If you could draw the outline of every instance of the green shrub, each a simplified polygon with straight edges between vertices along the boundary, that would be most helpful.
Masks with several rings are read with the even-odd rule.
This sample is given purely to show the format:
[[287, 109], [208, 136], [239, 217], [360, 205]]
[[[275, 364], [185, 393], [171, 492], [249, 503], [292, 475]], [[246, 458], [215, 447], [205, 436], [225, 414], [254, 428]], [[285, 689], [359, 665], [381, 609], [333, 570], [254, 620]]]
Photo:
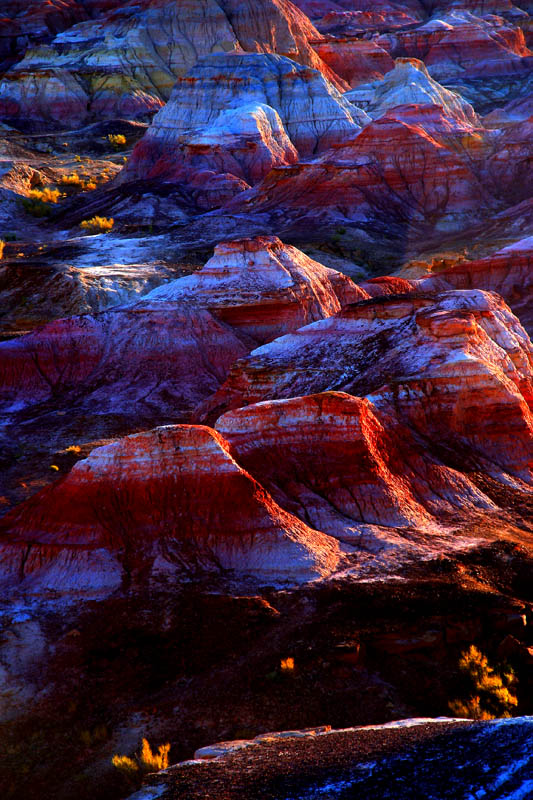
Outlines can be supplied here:
[[49, 204], [34, 198], [23, 198], [21, 202], [23, 207], [26, 212], [35, 217], [40, 218], [51, 216], [52, 211]]

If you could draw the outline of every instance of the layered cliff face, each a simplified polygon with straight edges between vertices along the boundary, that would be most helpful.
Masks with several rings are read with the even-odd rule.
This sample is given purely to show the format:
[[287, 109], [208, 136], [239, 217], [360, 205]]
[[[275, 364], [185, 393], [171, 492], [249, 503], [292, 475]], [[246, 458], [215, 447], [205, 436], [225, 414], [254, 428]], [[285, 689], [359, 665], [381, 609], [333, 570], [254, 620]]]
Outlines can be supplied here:
[[329, 65], [334, 72], [341, 77], [352, 87], [372, 81], [380, 79], [394, 67], [394, 62], [388, 52], [371, 40], [334, 37], [313, 44], [314, 49], [325, 63]]
[[272, 340], [284, 332], [296, 329], [314, 320], [331, 316], [347, 304], [367, 298], [367, 294], [345, 276], [310, 259], [297, 249], [283, 244], [277, 237], [259, 237], [254, 239], [223, 243], [216, 247], [214, 255], [201, 270], [190, 277], [167, 283], [149, 293], [146, 299], [165, 301], [199, 303], [204, 304], [217, 318], [262, 343]]
[[474, 129], [446, 115], [441, 107], [425, 105], [394, 109], [366, 127], [350, 142], [336, 146], [314, 161], [275, 169], [255, 188], [237, 196], [227, 206], [228, 210], [251, 213], [270, 213], [275, 218], [281, 214], [300, 219], [307, 214], [333, 222], [360, 221], [386, 215], [389, 222], [436, 224], [459, 227], [495, 204], [475, 173], [470, 155], [464, 155], [464, 144], [473, 141], [476, 152], [479, 139]]
[[480, 122], [471, 105], [458, 94], [447, 90], [430, 76], [424, 63], [417, 59], [399, 58], [395, 61], [394, 68], [381, 79], [372, 83], [363, 85], [345, 94], [345, 97], [358, 106], [362, 108], [374, 119], [378, 118], [394, 107], [408, 104], [441, 106], [444, 112], [461, 124], [479, 127]]
[[[312, 49], [308, 40], [317, 34], [309, 20], [290, 3], [283, 0], [263, 0], [259, 3], [209, 0], [177, 2], [173, 0], [142, 0], [142, 2], [114, 3], [96, 18], [70, 27], [49, 43], [28, 49], [23, 59], [5, 75], [0, 86], [0, 114], [14, 123], [28, 127], [47, 125], [75, 126], [84, 122], [105, 117], [147, 118], [160, 108], [168, 98], [176, 78], [195, 64], [199, 56], [226, 51], [277, 52], [314, 68], [321, 68], [341, 88], [343, 84]], [[81, 20], [86, 15], [80, 5]]]
[[[394, 415], [381, 410], [369, 400], [337, 392], [326, 393], [256, 404], [227, 413], [218, 419], [216, 427], [229, 441], [237, 458], [273, 495], [281, 504], [312, 526], [362, 550], [378, 550], [388, 542], [391, 549], [402, 546], [401, 539], [394, 540], [391, 529], [422, 531], [438, 534], [440, 525], [452, 525], [468, 518], [474, 510], [485, 511], [493, 508], [492, 503], [465, 478], [422, 451], [409, 430], [400, 424]], [[408, 552], [408, 534], [403, 546]]]
[[[532, 347], [526, 332], [499, 297], [478, 291], [463, 291], [431, 296], [383, 296], [350, 307], [332, 318], [301, 329], [295, 334], [281, 338], [253, 352], [232, 369], [226, 382], [201, 411], [216, 418], [226, 408], [236, 408], [257, 402], [330, 389], [340, 390], [367, 397], [381, 408], [392, 408], [401, 419], [431, 443], [455, 447], [460, 461], [474, 457], [484, 470], [497, 477], [504, 473], [521, 483], [532, 484], [531, 463], [533, 424], [530, 408], [532, 385]], [[479, 408], [479, 397], [483, 397], [483, 415]]]
[[422, 278], [409, 286], [408, 291], [412, 291], [415, 285], [430, 290], [452, 287], [458, 289], [479, 289], [493, 291], [502, 296], [518, 317], [531, 336], [533, 329], [533, 321], [531, 308], [533, 239], [527, 238], [509, 245], [484, 258], [473, 261], [463, 261], [426, 278]]
[[45, 402], [55, 407], [75, 406], [79, 413], [94, 415], [102, 421], [107, 414], [134, 424], [159, 418], [178, 420], [217, 389], [233, 362], [257, 345], [311, 321], [333, 315], [345, 304], [368, 296], [348, 278], [307, 258], [295, 248], [284, 246], [276, 237], [269, 237], [218, 245], [214, 256], [199, 273], [166, 284], [137, 303], [90, 315], [76, 316], [51, 323], [30, 334], [0, 344], [3, 408], [12, 412]]
[[2, 553], [1, 581], [6, 585], [22, 583], [33, 590], [80, 591], [108, 591], [143, 573], [182, 579], [201, 571], [233, 570], [260, 575], [265, 579], [307, 579], [328, 573], [338, 565], [339, 553], [337, 545], [281, 509], [253, 478], [235, 462], [223, 437], [206, 427], [172, 426], [128, 437], [94, 451], [87, 460], [79, 462], [65, 479], [37, 495], [3, 519], [0, 546]]
[[410, 432], [389, 413], [381, 411], [371, 401], [331, 392], [250, 406], [224, 415], [217, 423], [218, 432], [204, 426], [169, 426], [130, 436], [95, 450], [65, 477], [7, 513], [0, 524], [1, 580], [6, 588], [16, 586], [37, 594], [48, 591], [106, 593], [131, 580], [173, 581], [230, 569], [258, 580], [300, 582], [327, 575], [341, 566], [341, 543], [346, 567], [356, 574], [388, 571], [411, 559], [464, 545], [460, 529], [481, 515], [494, 514], [498, 508], [464, 476], [423, 451]]
[[177, 81], [169, 102], [154, 119], [147, 133], [138, 144], [120, 178], [121, 182], [154, 178], [163, 181], [186, 182], [201, 191], [202, 183], [217, 175], [228, 175], [254, 185], [273, 168], [293, 164], [300, 158], [317, 154], [337, 143], [354, 137], [367, 118], [365, 114], [348, 103], [322, 74], [281, 56], [254, 54], [217, 55], [203, 57], [196, 66]]
[[528, 71], [527, 59], [531, 56], [521, 28], [499, 16], [491, 15], [490, 11], [477, 15], [477, 10], [457, 9], [452, 5], [436, 13], [425, 23], [415, 28], [395, 34], [387, 40], [395, 55], [419, 58], [424, 61], [432, 77], [441, 82], [467, 81], [474, 78], [492, 78], [504, 75], [523, 74]]

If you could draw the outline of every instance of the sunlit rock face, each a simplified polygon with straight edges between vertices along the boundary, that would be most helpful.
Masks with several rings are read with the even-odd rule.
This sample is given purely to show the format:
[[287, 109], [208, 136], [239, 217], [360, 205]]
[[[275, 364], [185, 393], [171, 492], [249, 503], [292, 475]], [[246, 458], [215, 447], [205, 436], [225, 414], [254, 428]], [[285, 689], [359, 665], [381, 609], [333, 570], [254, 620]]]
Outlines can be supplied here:
[[379, 539], [379, 533], [373, 526], [396, 529], [408, 528], [436, 533], [441, 523], [451, 523], [466, 519], [475, 511], [492, 509], [492, 503], [462, 475], [421, 450], [410, 431], [393, 416], [381, 410], [368, 400], [337, 392], [326, 392], [321, 394], [260, 403], [229, 412], [218, 419], [216, 427], [230, 443], [238, 461], [257, 478], [283, 506], [315, 528], [363, 549]]
[[394, 221], [407, 225], [418, 223], [443, 224], [460, 228], [494, 204], [473, 168], [469, 155], [465, 158], [465, 142], [473, 142], [475, 151], [482, 139], [470, 125], [463, 124], [446, 115], [440, 107], [424, 105], [395, 108], [366, 127], [351, 141], [334, 147], [313, 161], [275, 169], [256, 187], [235, 197], [226, 207], [232, 211], [270, 214], [273, 221], [280, 217], [311, 218], [341, 223], [350, 220], [364, 220], [377, 216], [387, 218], [389, 227]]
[[461, 546], [461, 527], [498, 509], [469, 479], [423, 450], [410, 431], [390, 413], [363, 399], [340, 393], [326, 393], [254, 405], [223, 415], [216, 429], [192, 425], [168, 426], [126, 437], [94, 450], [88, 458], [77, 463], [68, 475], [13, 509], [0, 523], [1, 582], [5, 588], [17, 587], [31, 593], [102, 594], [138, 581], [177, 582], [207, 574], [221, 575], [230, 569], [238, 581], [249, 576], [257, 581], [300, 583], [329, 575], [343, 565], [343, 553], [350, 555], [353, 570], [386, 570], [406, 560]]
[[132, 424], [159, 418], [179, 420], [217, 389], [231, 365], [257, 345], [309, 322], [336, 314], [342, 306], [368, 296], [348, 278], [313, 261], [295, 248], [285, 246], [275, 236], [219, 244], [212, 259], [197, 274], [170, 282], [146, 295], [141, 301], [92, 315], [82, 315], [52, 322], [32, 333], [0, 344], [3, 407], [13, 412], [41, 403], [70, 405], [94, 416], [116, 415]]
[[467, 80], [479, 77], [491, 78], [500, 76], [525, 74], [530, 68], [528, 60], [531, 55], [520, 27], [498, 16], [479, 16], [468, 10], [461, 10], [451, 6], [440, 13], [436, 13], [422, 25], [383, 37], [380, 44], [397, 56], [406, 56], [422, 59], [434, 79], [444, 83]]
[[5, 586], [21, 584], [31, 591], [108, 591], [141, 574], [182, 579], [202, 571], [236, 570], [240, 573], [252, 573], [268, 580], [307, 580], [330, 572], [339, 563], [339, 545], [281, 509], [270, 496], [233, 458], [225, 439], [210, 428], [180, 425], [160, 428], [123, 439], [93, 451], [89, 458], [78, 463], [66, 478], [30, 499], [1, 521], [0, 545], [2, 566], [0, 576]]
[[310, 259], [296, 248], [285, 245], [276, 237], [258, 237], [253, 239], [222, 243], [216, 247], [214, 255], [200, 271], [189, 277], [164, 284], [150, 293], [146, 299], [166, 301], [200, 303], [206, 306], [217, 318], [262, 343], [269, 341], [287, 331], [294, 330], [314, 320], [331, 316], [349, 303], [364, 299], [369, 296], [347, 277]]
[[[155, 179], [184, 183], [190, 186], [197, 202], [207, 204], [202, 189], [214, 176], [229, 176], [250, 185], [260, 180], [273, 168], [293, 164], [300, 158], [313, 156], [338, 143], [354, 137], [368, 118], [348, 102], [321, 73], [281, 56], [258, 54], [205, 56], [185, 77], [179, 77], [169, 102], [156, 116], [145, 136], [137, 145], [129, 162], [119, 177], [121, 182], [143, 179]], [[216, 198], [211, 193], [208, 204], [220, 205]]]
[[[399, 418], [430, 442], [456, 442], [465, 458], [477, 458], [487, 471], [497, 476], [503, 473], [528, 484], [532, 482], [533, 420], [530, 409], [532, 394], [532, 345], [525, 331], [498, 295], [477, 291], [465, 291], [411, 297], [383, 296], [351, 306], [332, 318], [310, 325], [254, 351], [232, 369], [226, 382], [199, 413], [216, 418], [225, 410], [258, 402], [331, 389], [368, 397], [378, 407], [394, 409]], [[483, 408], [479, 407], [479, 397], [483, 397]]]
[[480, 122], [471, 105], [455, 92], [449, 91], [430, 76], [424, 63], [417, 59], [398, 58], [392, 68], [382, 79], [360, 87], [345, 94], [345, 97], [356, 105], [362, 107], [374, 119], [378, 118], [394, 107], [408, 104], [441, 106], [444, 113], [464, 125], [479, 126]]
[[[5, 75], [0, 86], [0, 116], [20, 125], [74, 126], [88, 120], [117, 117], [148, 119], [167, 100], [177, 77], [184, 74], [202, 55], [227, 51], [278, 52], [311, 67], [320, 69], [342, 89], [346, 85], [329, 68], [311, 47], [308, 40], [318, 35], [308, 18], [286, 0], [261, 0], [253, 3], [230, 0], [187, 0], [177, 3], [173, 0], [131, 0], [126, 3], [111, 3], [98, 13], [98, 8], [91, 10], [96, 17], [71, 27], [66, 30], [57, 27], [58, 35], [50, 42], [28, 49], [23, 59]], [[80, 20], [87, 16], [80, 5]]]
[[381, 79], [394, 67], [394, 62], [389, 53], [371, 40], [343, 38], [332, 38], [325, 41], [320, 41], [313, 45], [315, 50], [320, 56], [334, 71], [338, 75], [345, 79], [351, 87]]
[[[502, 296], [517, 316], [530, 335], [533, 331], [533, 309], [532, 305], [533, 285], [533, 239], [529, 237], [502, 248], [491, 255], [475, 261], [462, 261], [433, 275], [412, 283], [410, 287], [420, 287], [425, 290], [445, 289], [449, 287], [457, 289], [480, 289], [495, 292]], [[372, 294], [372, 289], [367, 284], [366, 289]]]

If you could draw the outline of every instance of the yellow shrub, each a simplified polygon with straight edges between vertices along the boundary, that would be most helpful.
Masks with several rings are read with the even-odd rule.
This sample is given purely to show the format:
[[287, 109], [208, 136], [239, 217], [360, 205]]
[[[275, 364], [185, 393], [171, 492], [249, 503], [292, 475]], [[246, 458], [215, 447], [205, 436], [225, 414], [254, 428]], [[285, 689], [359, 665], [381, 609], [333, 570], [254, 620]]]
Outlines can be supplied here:
[[285, 659], [281, 659], [280, 666], [282, 672], [287, 673], [294, 671], [295, 665], [294, 658], [290, 657]]
[[60, 180], [60, 183], [64, 185], [74, 186], [78, 186], [84, 183], [83, 182], [79, 174], [74, 173], [67, 175], [63, 175]]
[[91, 233], [105, 233], [111, 231], [114, 225], [114, 219], [96, 216], [90, 219], [80, 222], [80, 227], [84, 230]]
[[140, 759], [140, 765], [143, 770], [147, 772], [152, 772], [161, 770], [167, 768], [169, 763], [170, 742], [159, 746], [157, 753], [153, 752], [147, 739], [143, 737]]
[[60, 190], [53, 190], [46, 186], [43, 190], [34, 189], [29, 192], [29, 198], [31, 199], [40, 201], [46, 203], [57, 203], [61, 195]]
[[121, 134], [108, 134], [107, 139], [114, 149], [118, 150], [126, 145], [126, 137]]
[[140, 771], [140, 767], [136, 761], [126, 756], [121, 756], [116, 754], [112, 758], [112, 764], [119, 770], [129, 778], [134, 778]]
[[153, 752], [147, 738], [142, 738], [141, 752], [133, 758], [123, 755], [115, 754], [112, 758], [112, 764], [130, 780], [141, 779], [146, 773], [159, 771], [168, 767], [169, 763], [169, 759], [170, 743], [160, 745], [157, 752]]
[[450, 702], [449, 707], [452, 713], [474, 719], [492, 719], [496, 717], [511, 717], [511, 710], [518, 705], [518, 699], [512, 692], [510, 688], [515, 682], [515, 676], [512, 670], [497, 672], [489, 663], [487, 657], [473, 645], [467, 651], [463, 652], [459, 662], [459, 668], [465, 676], [471, 693], [465, 700], [457, 699]]
[[[61, 185], [79, 189], [82, 191], [91, 191], [97, 188], [96, 182], [90, 177], [89, 173], [85, 172], [83, 177], [79, 173], [74, 173], [67, 175], [63, 175], [60, 180]], [[88, 179], [84, 181], [84, 177]]]

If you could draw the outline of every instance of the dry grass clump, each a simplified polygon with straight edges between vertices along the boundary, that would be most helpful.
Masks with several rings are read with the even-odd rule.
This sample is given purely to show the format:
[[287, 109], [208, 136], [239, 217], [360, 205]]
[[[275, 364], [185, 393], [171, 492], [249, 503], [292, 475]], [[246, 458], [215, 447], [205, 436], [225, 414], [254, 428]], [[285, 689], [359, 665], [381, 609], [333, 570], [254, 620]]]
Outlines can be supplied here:
[[22, 205], [26, 212], [35, 217], [46, 217], [51, 215], [50, 204], [56, 204], [62, 195], [59, 190], [48, 187], [41, 189], [32, 189], [29, 193], [28, 197], [22, 199]]
[[169, 765], [169, 761], [170, 743], [160, 745], [156, 753], [153, 751], [147, 739], [142, 739], [141, 751], [132, 758], [125, 755], [121, 755], [115, 754], [112, 758], [112, 764], [116, 768], [127, 778], [130, 783], [136, 784], [140, 784], [144, 775], [166, 769]]
[[111, 231], [114, 225], [114, 219], [103, 217], [95, 216], [87, 220], [83, 220], [80, 224], [80, 227], [84, 230], [90, 233], [106, 233]]
[[60, 184], [72, 189], [78, 189], [81, 191], [91, 191], [97, 189], [97, 184], [90, 176], [86, 181], [79, 173], [72, 173], [67, 175], [63, 175], [60, 180]]

